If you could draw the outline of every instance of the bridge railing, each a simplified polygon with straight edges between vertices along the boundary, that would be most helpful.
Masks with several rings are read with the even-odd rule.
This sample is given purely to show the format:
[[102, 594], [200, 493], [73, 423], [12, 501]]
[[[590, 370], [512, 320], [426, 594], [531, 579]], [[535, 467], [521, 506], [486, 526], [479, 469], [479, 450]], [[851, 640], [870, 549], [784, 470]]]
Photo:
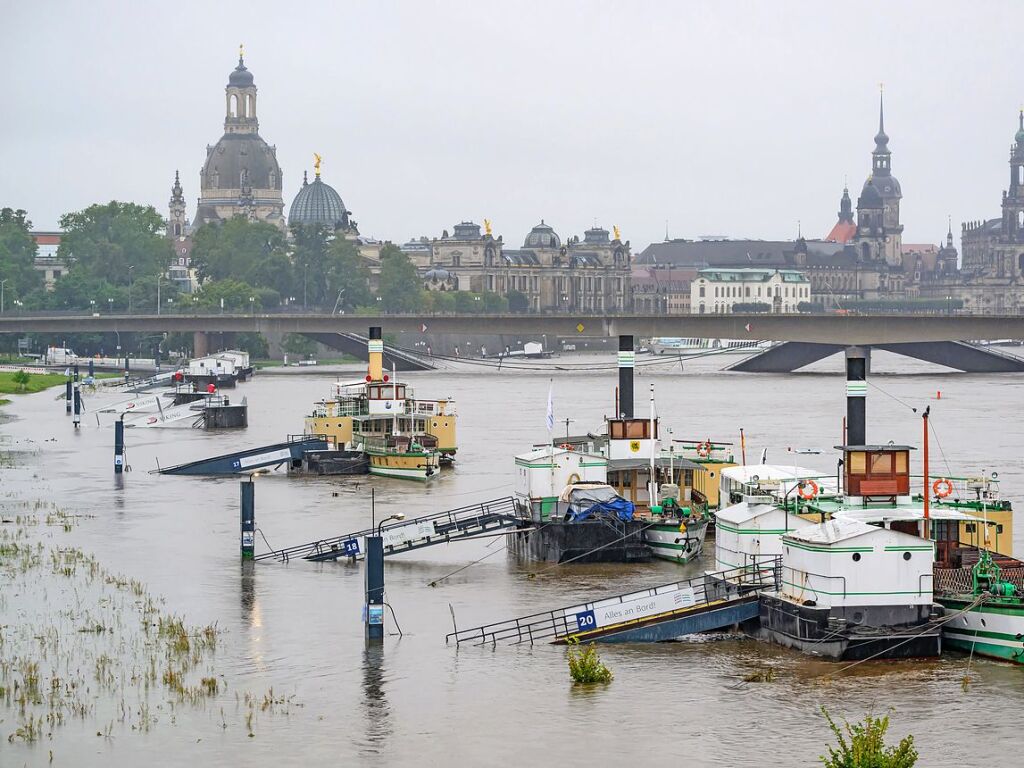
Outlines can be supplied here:
[[[437, 539], [429, 543], [442, 543], [458, 537], [466, 537], [476, 530], [486, 528], [501, 520], [513, 521], [521, 519], [512, 497], [500, 498], [409, 519], [385, 527], [380, 531], [386, 536], [407, 526], [414, 526], [425, 523], [430, 525], [432, 533], [425, 532], [417, 537], [390, 543], [385, 539], [385, 554], [392, 554], [423, 546], [427, 539]], [[327, 559], [333, 557], [354, 556], [365, 550], [355, 549], [348, 542], [357, 542], [377, 533], [377, 528], [371, 528], [321, 539], [290, 547], [274, 550], [256, 555], [254, 560], [275, 560], [286, 562], [292, 559]]]
[[778, 590], [781, 586], [781, 557], [775, 557], [754, 564], [704, 575], [593, 601], [449, 633], [445, 643], [480, 645], [504, 643], [513, 645], [566, 639], [607, 626], [608, 621], [618, 624], [635, 624], [670, 616], [680, 611], [709, 605], [715, 602], [738, 598], [766, 589]]

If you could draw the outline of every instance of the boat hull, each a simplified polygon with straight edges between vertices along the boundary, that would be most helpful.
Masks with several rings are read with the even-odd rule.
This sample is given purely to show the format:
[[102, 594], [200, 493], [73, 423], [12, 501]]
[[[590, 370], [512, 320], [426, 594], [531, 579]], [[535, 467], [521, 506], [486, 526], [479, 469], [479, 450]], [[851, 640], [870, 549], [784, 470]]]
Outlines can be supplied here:
[[706, 519], [695, 523], [688, 523], [682, 531], [679, 522], [652, 525], [644, 531], [644, 541], [651, 549], [653, 556], [659, 559], [667, 560], [680, 564], [687, 564], [701, 555], [708, 526]]
[[372, 475], [424, 482], [437, 476], [439, 472], [439, 464], [437, 455], [420, 453], [399, 454], [393, 453], [377, 454], [369, 453], [369, 471]]
[[956, 597], [936, 596], [936, 601], [943, 605], [948, 615], [961, 613], [943, 626], [943, 641], [946, 646], [967, 652], [1012, 662], [1018, 664], [1024, 664], [1024, 602], [986, 603], [969, 608], [975, 601], [972, 596]]

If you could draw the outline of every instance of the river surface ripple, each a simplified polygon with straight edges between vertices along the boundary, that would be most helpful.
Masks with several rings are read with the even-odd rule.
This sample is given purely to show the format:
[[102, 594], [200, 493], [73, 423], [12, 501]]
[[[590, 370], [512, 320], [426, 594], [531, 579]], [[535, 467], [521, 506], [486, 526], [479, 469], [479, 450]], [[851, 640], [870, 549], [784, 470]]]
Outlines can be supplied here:
[[[582, 690], [569, 684], [564, 649], [549, 647], [446, 647], [453, 612], [463, 628], [695, 574], [712, 562], [711, 541], [703, 562], [684, 570], [665, 563], [640, 566], [560, 566], [518, 563], [500, 551], [501, 541], [480, 540], [440, 546], [387, 561], [387, 589], [405, 637], [389, 637], [381, 650], [363, 647], [361, 564], [263, 563], [244, 571], [238, 557], [238, 480], [149, 475], [154, 467], [272, 442], [299, 431], [312, 402], [328, 394], [331, 377], [306, 371], [298, 375], [261, 375], [228, 394], [249, 399], [251, 426], [245, 431], [210, 433], [187, 429], [128, 430], [130, 472], [118, 488], [112, 473], [112, 428], [97, 429], [91, 412], [76, 435], [54, 391], [17, 399], [0, 431], [18, 466], [1, 470], [6, 492], [94, 515], [65, 536], [111, 568], [140, 580], [195, 625], [217, 622], [222, 634], [216, 665], [233, 687], [290, 694], [302, 705], [285, 718], [264, 718], [254, 739], [241, 728], [221, 728], [216, 705], [203, 712], [180, 711], [176, 725], [99, 740], [88, 726], [66, 726], [36, 748], [0, 743], [0, 764], [46, 765], [46, 751], [76, 755], [75, 765], [310, 765], [310, 760], [379, 765], [617, 765], [629, 760], [645, 765], [722, 766], [813, 765], [831, 738], [818, 709], [854, 719], [893, 710], [891, 737], [914, 733], [925, 767], [1015, 763], [1024, 695], [1024, 668], [974, 658], [966, 690], [967, 657], [951, 655], [935, 661], [868, 663], [835, 677], [838, 665], [734, 636], [668, 644], [601, 647], [601, 654], [616, 676], [608, 687]], [[553, 380], [556, 421], [571, 417], [570, 431], [597, 430], [613, 406], [614, 368], [584, 373], [557, 370], [559, 362], [609, 362], [604, 356], [569, 358], [538, 364], [536, 371], [430, 372], [401, 375], [425, 398], [455, 396], [460, 413], [458, 466], [426, 489], [388, 479], [290, 479], [278, 472], [256, 482], [257, 525], [275, 548], [367, 527], [372, 486], [378, 518], [401, 510], [409, 517], [511, 494], [513, 455], [544, 439], [548, 382]], [[823, 449], [824, 454], [795, 456], [799, 464], [832, 473], [845, 408], [841, 358], [832, 358], [796, 375], [744, 375], [721, 372], [722, 360], [690, 360], [683, 371], [641, 372], [636, 383], [637, 414], [647, 414], [649, 383], [656, 386], [658, 409], [677, 438], [736, 440], [743, 426], [752, 463], [766, 447], [771, 463], [792, 463], [787, 447]], [[1024, 380], [1016, 375], [966, 376], [878, 353], [868, 397], [869, 441], [920, 444], [921, 419], [909, 407], [932, 405], [933, 473], [980, 474], [998, 470], [1004, 495], [1019, 503], [1024, 496], [1024, 432], [1020, 421]], [[775, 683], [737, 685], [743, 676], [770, 665], [777, 671]], [[487, 558], [432, 587], [430, 582], [490, 554]], [[1017, 524], [1015, 551], [1023, 552], [1024, 525]]]

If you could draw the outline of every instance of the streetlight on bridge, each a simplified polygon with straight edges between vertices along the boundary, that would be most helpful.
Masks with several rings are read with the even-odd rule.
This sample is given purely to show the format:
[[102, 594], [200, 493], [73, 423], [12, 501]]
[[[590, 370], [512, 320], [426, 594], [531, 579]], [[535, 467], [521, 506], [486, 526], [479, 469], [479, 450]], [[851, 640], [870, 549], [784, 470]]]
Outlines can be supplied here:
[[133, 313], [132, 312], [132, 283], [133, 271], [135, 267], [133, 264], [128, 266], [129, 289], [129, 293], [128, 310], [129, 314]]

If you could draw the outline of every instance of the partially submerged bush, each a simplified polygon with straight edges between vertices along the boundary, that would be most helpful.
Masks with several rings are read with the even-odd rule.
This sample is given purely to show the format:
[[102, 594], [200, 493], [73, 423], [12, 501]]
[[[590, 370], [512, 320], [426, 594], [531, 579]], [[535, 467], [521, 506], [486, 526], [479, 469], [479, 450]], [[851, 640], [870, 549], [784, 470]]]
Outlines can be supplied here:
[[[579, 648], [570, 647], [568, 653], [568, 664], [571, 677], [574, 682], [587, 684], [592, 683], [607, 683], [612, 680], [613, 674], [601, 660], [594, 645], [590, 645]], [[577, 646], [578, 641], [574, 641]]]
[[889, 717], [875, 718], [868, 714], [863, 723], [851, 724], [845, 721], [842, 729], [834, 722], [826, 709], [822, 706], [822, 712], [838, 742], [838, 749], [830, 747], [828, 756], [820, 756], [821, 762], [828, 768], [910, 768], [916, 764], [919, 755], [913, 745], [913, 735], [903, 738], [896, 747], [886, 746], [884, 739], [889, 725]]

